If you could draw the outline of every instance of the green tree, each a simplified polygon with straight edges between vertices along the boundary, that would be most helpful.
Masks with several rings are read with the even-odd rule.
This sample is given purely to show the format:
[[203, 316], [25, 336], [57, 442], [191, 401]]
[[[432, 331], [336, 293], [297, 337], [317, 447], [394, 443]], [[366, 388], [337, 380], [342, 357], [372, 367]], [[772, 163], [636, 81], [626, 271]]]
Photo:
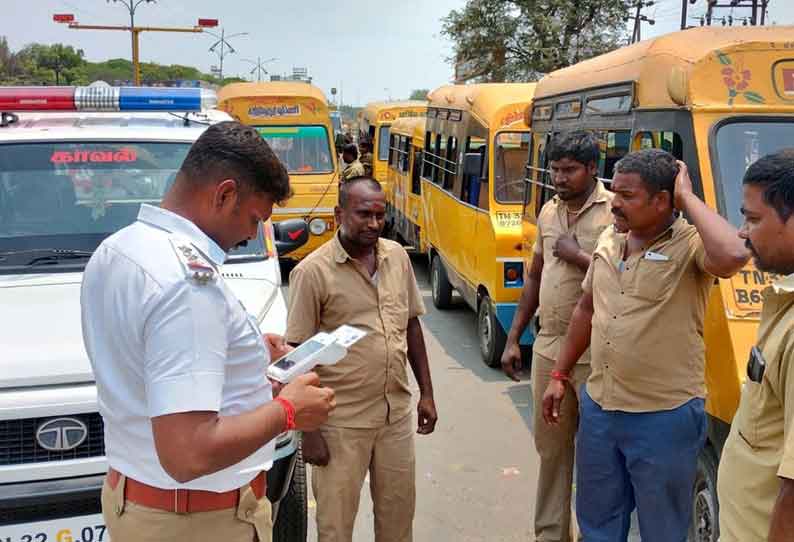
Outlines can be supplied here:
[[414, 100], [427, 101], [427, 94], [429, 93], [429, 89], [414, 89], [411, 93], [408, 100]]
[[84, 52], [80, 49], [74, 49], [74, 47], [61, 44], [46, 45], [40, 44], [33, 44], [27, 47], [27, 48], [38, 69], [51, 70], [54, 75], [54, 81], [56, 85], [61, 83], [61, 78], [63, 75], [66, 83], [71, 83], [71, 71], [79, 67], [84, 64]]
[[625, 19], [630, 13], [631, 0], [468, 0], [463, 8], [451, 11], [442, 21], [442, 33], [453, 41], [453, 57], [448, 59], [455, 65], [456, 81], [535, 81], [546, 73], [617, 48], [626, 33]]

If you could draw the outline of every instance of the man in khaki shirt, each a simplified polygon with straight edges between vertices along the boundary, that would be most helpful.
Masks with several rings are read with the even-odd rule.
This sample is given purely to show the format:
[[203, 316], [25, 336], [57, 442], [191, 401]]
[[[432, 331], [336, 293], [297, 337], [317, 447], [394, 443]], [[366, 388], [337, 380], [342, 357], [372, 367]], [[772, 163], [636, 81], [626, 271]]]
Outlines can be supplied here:
[[356, 177], [360, 177], [365, 175], [364, 167], [358, 158], [358, 152], [356, 146], [353, 144], [344, 145], [342, 156], [343, 161], [345, 165], [341, 175], [342, 183]]
[[761, 158], [749, 167], [743, 179], [744, 188], [743, 209], [745, 222], [740, 234], [751, 251], [756, 268], [781, 275], [765, 293], [757, 344], [748, 364], [748, 379], [744, 385], [739, 407], [723, 452], [718, 475], [718, 494], [720, 505], [720, 530], [721, 542], [794, 541], [794, 249], [794, 148]]
[[320, 331], [331, 331], [343, 324], [352, 325], [368, 333], [350, 349], [348, 356], [333, 366], [317, 367], [321, 382], [335, 391], [338, 408], [319, 432], [304, 434], [303, 451], [306, 461], [312, 464], [312, 484], [317, 506], [316, 514], [319, 542], [351, 542], [363, 479], [369, 473], [374, 509], [376, 542], [411, 542], [415, 503], [415, 463], [411, 409], [412, 399], [406, 364], [410, 365], [419, 387], [418, 416], [418, 434], [433, 432], [437, 417], [423, 334], [418, 318], [425, 311], [407, 252], [395, 242], [379, 238], [384, 225], [385, 199], [380, 184], [369, 177], [351, 179], [341, 186], [336, 218], [341, 227], [336, 236], [302, 261], [291, 273], [288, 327], [285, 339], [291, 343], [300, 343]]
[[[684, 542], [687, 538], [698, 452], [705, 441], [703, 320], [708, 294], [715, 276], [728, 277], [743, 267], [749, 256], [734, 227], [695, 196], [685, 165], [663, 150], [649, 149], [629, 154], [616, 165], [613, 182], [615, 227], [606, 229], [599, 240], [583, 285], [584, 294], [576, 306], [543, 402], [544, 418], [551, 424], [560, 423], [560, 403], [566, 395], [576, 361], [590, 347], [592, 372], [580, 397], [580, 422], [577, 438], [577, 519], [585, 541], [626, 541], [633, 509], [637, 506], [642, 542]], [[676, 213], [676, 208], [691, 218], [694, 227]]]
[[571, 502], [574, 456], [574, 440], [578, 419], [578, 386], [586, 381], [589, 371], [589, 354], [583, 355], [571, 373], [574, 393], [568, 395], [562, 403], [563, 417], [557, 427], [543, 424], [541, 401], [574, 308], [582, 293], [581, 285], [597, 240], [604, 229], [612, 224], [611, 202], [613, 196], [596, 177], [599, 150], [598, 139], [588, 131], [559, 135], [549, 147], [551, 178], [557, 194], [542, 207], [537, 219], [537, 236], [527, 280], [508, 336], [502, 362], [503, 371], [517, 382], [516, 370], [521, 364], [520, 338], [537, 309], [541, 327], [533, 345], [532, 381], [534, 442], [540, 459], [534, 519], [535, 539], [541, 542], [570, 542]]

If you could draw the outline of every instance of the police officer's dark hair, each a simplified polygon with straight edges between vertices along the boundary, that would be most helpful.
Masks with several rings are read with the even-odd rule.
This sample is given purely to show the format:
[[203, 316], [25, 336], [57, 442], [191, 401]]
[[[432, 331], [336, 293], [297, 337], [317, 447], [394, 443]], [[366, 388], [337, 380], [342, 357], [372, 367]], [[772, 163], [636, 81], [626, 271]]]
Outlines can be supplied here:
[[355, 186], [359, 184], [366, 183], [369, 188], [376, 192], [382, 192], [382, 186], [380, 182], [368, 176], [356, 176], [345, 181], [340, 185], [339, 192], [339, 207], [345, 208], [349, 200], [349, 191]]
[[644, 149], [627, 154], [617, 162], [614, 169], [615, 173], [628, 174], [638, 174], [651, 196], [661, 191], [667, 191], [671, 197], [671, 205], [674, 192], [675, 180], [679, 170], [676, 158], [668, 152], [658, 149]]
[[368, 140], [361, 140], [359, 143], [359, 148], [368, 150], [372, 151], [372, 145], [370, 141]]
[[767, 155], [754, 162], [747, 170], [743, 179], [743, 184], [756, 185], [763, 190], [764, 201], [770, 206], [774, 208], [783, 222], [787, 222], [794, 214], [794, 148], [780, 150], [773, 154]]
[[267, 143], [255, 129], [235, 121], [226, 121], [210, 125], [193, 144], [182, 164], [180, 170], [181, 176], [191, 183], [219, 182], [228, 179], [235, 179], [242, 185], [241, 189], [271, 195], [276, 202], [282, 202], [290, 198], [291, 192], [287, 170]]
[[590, 131], [579, 130], [570, 132], [557, 134], [550, 143], [547, 153], [549, 160], [557, 161], [562, 159], [569, 158], [586, 166], [592, 163], [598, 164], [600, 151], [599, 144], [597, 137]]
[[358, 155], [358, 149], [355, 144], [349, 143], [351, 144], [345, 144], [343, 147], [343, 154], [349, 154], [355, 157], [359, 156]]

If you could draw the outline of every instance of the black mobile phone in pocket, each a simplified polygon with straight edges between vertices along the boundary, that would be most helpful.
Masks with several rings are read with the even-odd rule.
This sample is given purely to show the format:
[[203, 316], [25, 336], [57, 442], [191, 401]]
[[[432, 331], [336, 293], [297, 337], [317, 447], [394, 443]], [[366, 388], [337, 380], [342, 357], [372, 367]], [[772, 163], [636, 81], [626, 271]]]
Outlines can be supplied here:
[[757, 346], [752, 346], [747, 367], [747, 374], [749, 379], [754, 382], [759, 383], [761, 382], [766, 368], [766, 363], [760, 350]]

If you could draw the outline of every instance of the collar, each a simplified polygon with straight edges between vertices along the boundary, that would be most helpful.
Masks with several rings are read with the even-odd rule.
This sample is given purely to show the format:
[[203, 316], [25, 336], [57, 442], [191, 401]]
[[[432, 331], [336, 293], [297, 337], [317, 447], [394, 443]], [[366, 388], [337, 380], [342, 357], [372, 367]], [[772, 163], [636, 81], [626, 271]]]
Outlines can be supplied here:
[[[339, 238], [340, 233], [337, 231], [333, 238], [334, 252], [334, 259], [337, 263], [341, 264], [353, 259], [347, 252], [343, 246]], [[379, 238], [376, 247], [376, 259], [380, 263], [386, 255], [386, 248], [383, 239]]]
[[776, 294], [789, 293], [794, 293], [794, 274], [791, 274], [778, 280], [772, 284], [772, 288]]
[[223, 265], [227, 255], [220, 246], [219, 246], [199, 228], [194, 223], [179, 215], [165, 209], [147, 204], [142, 204], [139, 211], [138, 220], [156, 228], [184, 237], [207, 257], [217, 266]]

